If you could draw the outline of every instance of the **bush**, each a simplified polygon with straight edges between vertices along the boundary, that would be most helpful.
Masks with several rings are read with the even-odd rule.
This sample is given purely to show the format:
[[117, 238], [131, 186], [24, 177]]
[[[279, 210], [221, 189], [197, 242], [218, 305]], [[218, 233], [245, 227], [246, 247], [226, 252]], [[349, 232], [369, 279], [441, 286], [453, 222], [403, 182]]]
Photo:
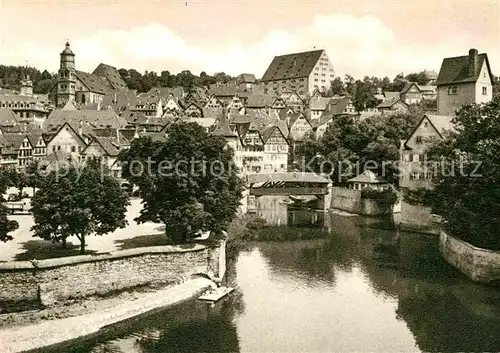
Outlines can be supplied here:
[[361, 198], [374, 200], [382, 204], [393, 204], [397, 201], [398, 197], [397, 193], [393, 187], [388, 187], [381, 190], [370, 187], [361, 189]]

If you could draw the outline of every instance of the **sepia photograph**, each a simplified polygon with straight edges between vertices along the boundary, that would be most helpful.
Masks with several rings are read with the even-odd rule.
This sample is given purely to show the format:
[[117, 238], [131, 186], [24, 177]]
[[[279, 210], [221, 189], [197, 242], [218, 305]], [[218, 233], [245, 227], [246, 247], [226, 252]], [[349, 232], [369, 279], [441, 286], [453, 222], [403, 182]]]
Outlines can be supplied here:
[[500, 352], [500, 14], [499, 0], [0, 0], [0, 353], [327, 353]]

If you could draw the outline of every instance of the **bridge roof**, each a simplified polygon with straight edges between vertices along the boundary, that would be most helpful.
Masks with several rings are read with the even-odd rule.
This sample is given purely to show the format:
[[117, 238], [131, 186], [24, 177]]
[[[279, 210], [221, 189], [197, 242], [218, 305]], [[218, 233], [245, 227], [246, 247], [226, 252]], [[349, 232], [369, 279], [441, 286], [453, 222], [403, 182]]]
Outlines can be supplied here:
[[313, 183], [323, 183], [327, 184], [331, 182], [329, 177], [314, 173], [296, 172], [283, 172], [279, 173], [265, 173], [247, 174], [247, 181], [252, 184], [254, 183], [277, 182], [290, 182]]

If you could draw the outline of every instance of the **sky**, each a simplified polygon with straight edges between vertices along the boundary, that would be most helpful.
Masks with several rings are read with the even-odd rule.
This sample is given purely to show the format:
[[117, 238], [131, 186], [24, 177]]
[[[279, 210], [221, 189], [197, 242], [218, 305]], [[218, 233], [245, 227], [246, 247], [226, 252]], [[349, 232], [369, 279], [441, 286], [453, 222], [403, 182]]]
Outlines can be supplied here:
[[254, 73], [260, 79], [275, 55], [325, 48], [338, 76], [349, 74], [359, 79], [366, 75], [392, 78], [402, 72], [406, 74], [433, 68], [437, 73], [444, 57], [466, 55], [471, 47], [488, 54], [493, 73], [500, 75], [500, 0], [415, 0], [411, 1], [393, 0], [244, 0], [152, 0], [148, 1], [112, 0], [0, 0], [0, 65], [27, 65], [56, 72], [59, 66], [59, 55], [68, 39], [75, 54], [77, 70], [92, 71], [101, 62], [120, 68], [134, 68], [140, 72], [169, 70], [172, 74], [189, 69], [193, 74], [225, 72], [234, 76], [244, 72]]

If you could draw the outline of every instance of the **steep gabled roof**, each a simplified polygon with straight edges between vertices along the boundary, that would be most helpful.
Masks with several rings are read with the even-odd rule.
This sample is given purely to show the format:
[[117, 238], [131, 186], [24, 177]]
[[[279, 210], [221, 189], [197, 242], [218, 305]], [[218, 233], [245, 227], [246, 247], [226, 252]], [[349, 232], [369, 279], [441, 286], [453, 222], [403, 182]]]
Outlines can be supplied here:
[[42, 134], [40, 133], [32, 132], [34, 133], [30, 133], [26, 134], [27, 137], [31, 144], [33, 148], [37, 145], [39, 140], [42, 139], [43, 141]]
[[119, 147], [115, 144], [113, 143], [111, 138], [107, 137], [95, 137], [94, 140], [95, 141], [99, 144], [108, 156], [112, 156], [113, 157], [118, 155], [120, 151]]
[[86, 86], [89, 91], [96, 93], [103, 94], [107, 93], [110, 89], [110, 87], [107, 82], [106, 82], [101, 78], [99, 76], [76, 70], [76, 75], [79, 80]]
[[113, 89], [117, 90], [124, 91], [128, 90], [128, 87], [116, 68], [112, 66], [106, 64], [101, 63], [97, 67], [92, 74], [97, 76], [104, 80], [106, 80], [109, 86]]
[[308, 77], [317, 63], [324, 51], [324, 49], [284, 55], [279, 56], [275, 56], [273, 60], [260, 81], [270, 81]]
[[476, 82], [479, 76], [482, 66], [486, 62], [488, 72], [493, 82], [493, 79], [488, 58], [486, 53], [483, 53], [478, 55], [478, 64], [473, 75], [469, 75], [469, 55], [446, 58], [443, 61], [437, 78], [436, 85], [443, 85]]
[[404, 86], [400, 93], [403, 94], [408, 92], [412, 86], [415, 86], [418, 90], [420, 93], [420, 88], [416, 83], [412, 82], [407, 82]]
[[228, 121], [223, 120], [225, 121], [221, 121], [216, 128], [211, 134], [215, 136], [232, 137], [237, 137], [237, 134], [231, 130], [227, 122]]
[[408, 148], [407, 143], [415, 133], [425, 119], [429, 121], [434, 128], [438, 134], [440, 138], [443, 138], [443, 133], [446, 131], [452, 131], [456, 128], [453, 123], [454, 116], [438, 115], [424, 114], [415, 126], [412, 131], [408, 136], [404, 143], [404, 147]]
[[376, 108], [381, 109], [387, 108], [391, 108], [392, 106], [398, 102], [400, 102], [406, 105], [407, 105], [406, 103], [399, 98], [395, 98], [397, 99], [388, 99], [380, 103]]

